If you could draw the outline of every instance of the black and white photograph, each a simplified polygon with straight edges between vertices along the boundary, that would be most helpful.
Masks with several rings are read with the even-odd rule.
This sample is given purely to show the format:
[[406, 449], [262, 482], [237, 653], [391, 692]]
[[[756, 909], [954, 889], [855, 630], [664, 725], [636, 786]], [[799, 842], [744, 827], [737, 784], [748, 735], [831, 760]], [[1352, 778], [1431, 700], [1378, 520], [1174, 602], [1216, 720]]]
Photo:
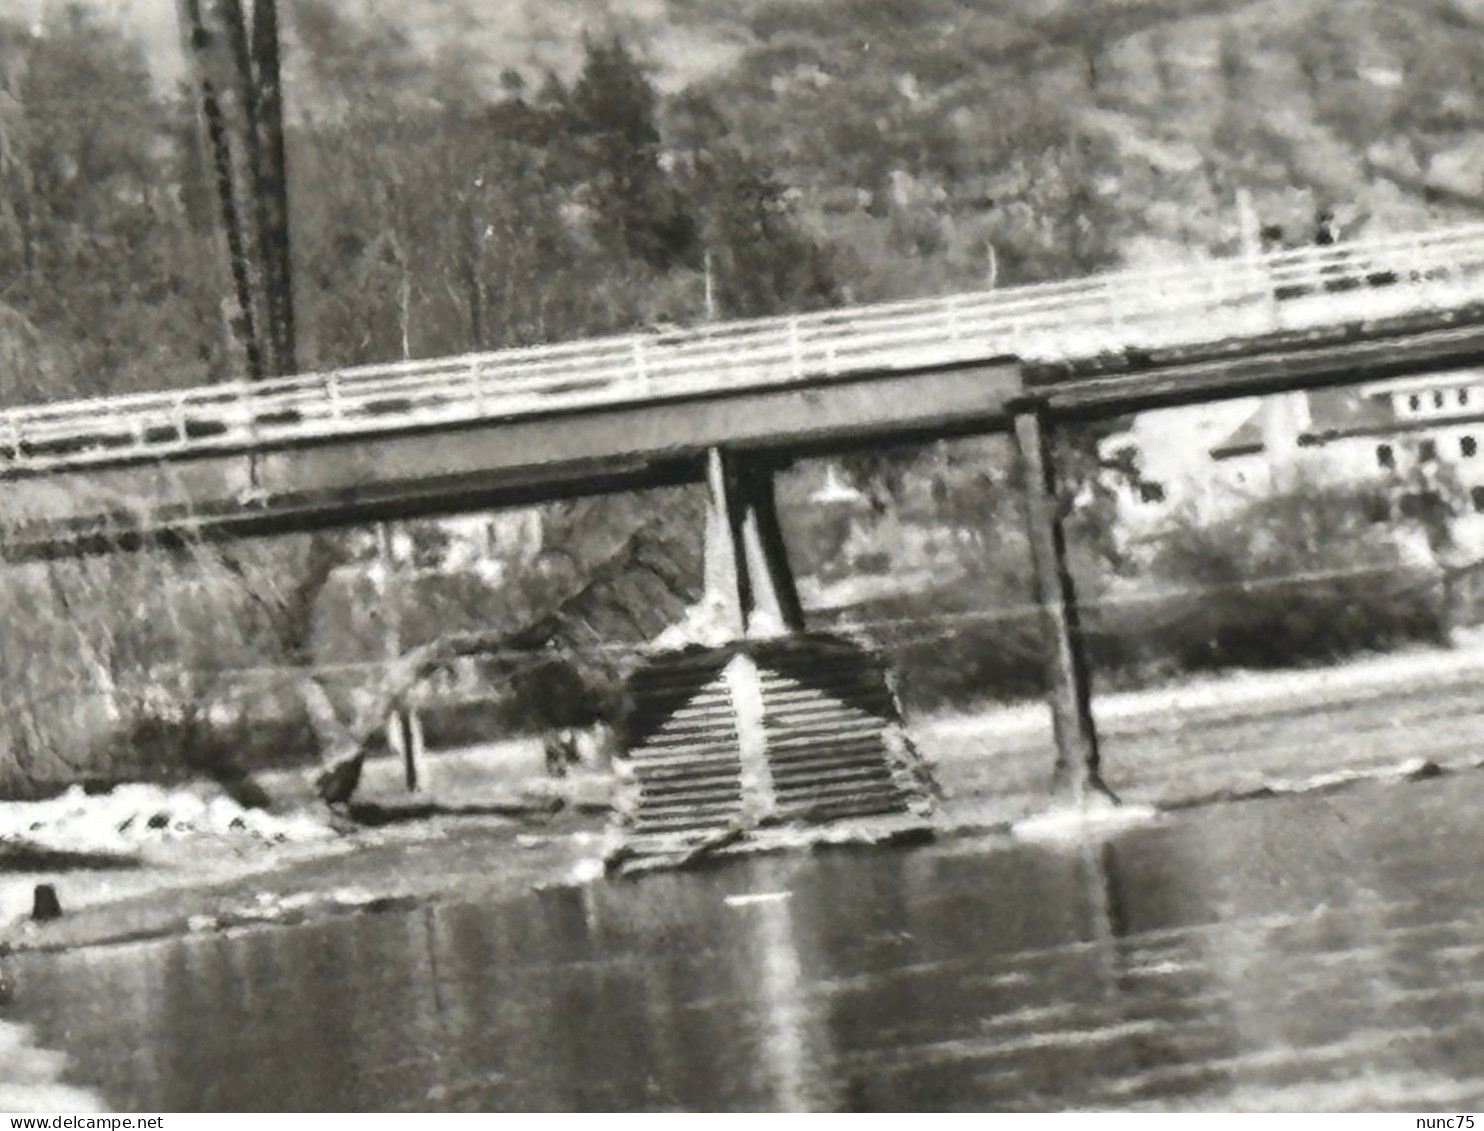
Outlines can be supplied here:
[[1484, 0], [0, 0], [0, 1113], [84, 1119], [9, 1127], [156, 1127], [234, 1113], [980, 1112], [1104, 1119], [1135, 1113], [1391, 1113], [1387, 1127], [1470, 1129], [1484, 1096]]

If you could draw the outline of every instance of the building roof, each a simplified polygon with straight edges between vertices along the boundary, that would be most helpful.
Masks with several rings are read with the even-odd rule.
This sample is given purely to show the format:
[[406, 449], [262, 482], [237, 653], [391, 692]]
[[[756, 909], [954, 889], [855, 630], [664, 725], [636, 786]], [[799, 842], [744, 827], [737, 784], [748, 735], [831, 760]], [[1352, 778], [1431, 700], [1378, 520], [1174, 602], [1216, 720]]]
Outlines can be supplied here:
[[1363, 396], [1350, 389], [1323, 389], [1309, 392], [1308, 397], [1310, 422], [1300, 438], [1300, 442], [1319, 442], [1359, 432], [1396, 427], [1399, 423], [1390, 395]]
[[[1389, 395], [1363, 395], [1352, 389], [1321, 389], [1307, 392], [1309, 425], [1296, 438], [1301, 445], [1319, 444], [1343, 437], [1380, 430], [1395, 430], [1417, 426], [1431, 426], [1435, 421], [1399, 422]], [[1210, 451], [1211, 459], [1218, 460], [1262, 452], [1265, 447], [1263, 410], [1260, 408]]]
[[1261, 452], [1266, 444], [1262, 424], [1262, 409], [1258, 410], [1222, 441], [1210, 449], [1211, 459], [1218, 460]]

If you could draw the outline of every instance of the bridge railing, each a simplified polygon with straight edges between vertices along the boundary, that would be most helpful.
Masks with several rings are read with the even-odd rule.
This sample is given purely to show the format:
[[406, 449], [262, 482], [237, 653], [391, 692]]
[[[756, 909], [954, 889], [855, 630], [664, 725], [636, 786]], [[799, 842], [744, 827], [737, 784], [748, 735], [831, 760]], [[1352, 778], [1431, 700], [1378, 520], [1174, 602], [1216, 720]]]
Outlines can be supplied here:
[[108, 460], [166, 458], [191, 453], [525, 415], [873, 372], [920, 368], [994, 358], [1077, 359], [1132, 348], [1165, 347], [1484, 303], [1484, 224], [1158, 270], [1125, 271], [1076, 280], [816, 312], [804, 315], [713, 323], [688, 329], [359, 367], [271, 380], [14, 408], [0, 413], [0, 469], [44, 471]]

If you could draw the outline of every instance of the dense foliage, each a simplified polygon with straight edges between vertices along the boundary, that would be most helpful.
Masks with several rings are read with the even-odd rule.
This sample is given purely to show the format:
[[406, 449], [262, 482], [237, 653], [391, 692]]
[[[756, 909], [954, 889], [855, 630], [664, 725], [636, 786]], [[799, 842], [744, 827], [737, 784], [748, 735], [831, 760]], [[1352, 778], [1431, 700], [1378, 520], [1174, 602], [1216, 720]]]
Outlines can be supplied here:
[[[478, 58], [424, 54], [386, 21], [347, 19], [334, 5], [307, 0], [294, 8], [288, 150], [300, 357], [310, 367], [445, 354], [701, 319], [805, 308], [836, 300], [826, 253], [797, 227], [769, 170], [731, 147], [721, 117], [700, 99], [692, 105], [684, 155], [663, 156], [654, 83], [620, 39], [593, 39], [571, 84], [551, 77], [533, 94], [515, 74], [488, 85]], [[206, 705], [236, 726], [247, 707], [213, 673], [227, 669], [370, 661], [383, 656], [395, 604], [394, 647], [411, 647], [448, 632], [481, 635], [488, 645], [539, 648], [598, 617], [592, 592], [614, 590], [616, 604], [655, 603], [642, 578], [675, 574], [671, 606], [693, 595], [700, 532], [691, 506], [661, 506], [637, 496], [546, 508], [544, 551], [495, 584], [472, 575], [366, 593], [361, 563], [375, 548], [364, 536], [332, 534], [198, 551], [185, 560], [153, 555], [38, 568], [15, 612], [57, 666], [14, 665], [7, 764], [20, 779], [66, 779], [92, 760], [99, 720], [115, 719], [156, 758], [200, 742]], [[0, 326], [9, 360], [0, 396], [12, 402], [194, 384], [236, 376], [226, 328], [226, 283], [190, 100], [159, 90], [137, 45], [77, 6], [38, 33], [15, 24], [0, 26], [0, 171], [9, 181], [0, 223]], [[91, 725], [57, 727], [56, 702], [76, 708], [92, 700]], [[618, 625], [620, 636], [658, 632], [662, 622]], [[412, 529], [413, 541], [438, 540], [436, 527]]]
[[[1448, 593], [1438, 572], [1405, 559], [1390, 527], [1371, 521], [1371, 500], [1361, 492], [1307, 484], [1255, 501], [1239, 512], [1207, 522], [1185, 519], [1166, 535], [1153, 562], [1135, 577], [1119, 578], [1097, 572], [1091, 559], [1083, 564], [1084, 633], [1100, 687], [1144, 687], [1192, 672], [1275, 668], [1332, 662], [1364, 652], [1384, 652], [1407, 644], [1445, 644], [1449, 625]], [[1032, 697], [1044, 691], [1042, 628], [1019, 547], [1006, 547], [982, 560], [982, 566], [933, 591], [879, 601], [854, 613], [868, 621], [867, 633], [894, 658], [907, 702], [918, 707], [954, 707]]]

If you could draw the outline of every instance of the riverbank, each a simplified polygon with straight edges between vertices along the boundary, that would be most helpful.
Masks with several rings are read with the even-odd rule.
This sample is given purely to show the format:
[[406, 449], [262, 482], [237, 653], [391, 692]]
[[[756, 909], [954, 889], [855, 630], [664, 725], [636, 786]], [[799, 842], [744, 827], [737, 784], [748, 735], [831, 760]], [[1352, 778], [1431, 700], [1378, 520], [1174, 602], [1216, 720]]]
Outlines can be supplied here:
[[[374, 913], [428, 900], [485, 897], [594, 877], [602, 851], [608, 779], [590, 774], [553, 784], [543, 777], [539, 744], [519, 740], [436, 754], [425, 760], [423, 792], [406, 794], [399, 762], [387, 758], [368, 764], [361, 794], [387, 821], [376, 827], [337, 826], [332, 836], [274, 839], [231, 830], [200, 834], [167, 829], [137, 842], [133, 858], [103, 870], [52, 866], [0, 872], [0, 944], [15, 950], [53, 950], [206, 931], [233, 931], [330, 915]], [[1106, 779], [1125, 801], [1160, 810], [1281, 793], [1336, 789], [1361, 780], [1396, 779], [1472, 769], [1484, 762], [1478, 735], [1484, 732], [1484, 636], [1474, 635], [1451, 648], [1365, 658], [1334, 668], [1278, 673], [1238, 673], [1162, 689], [1102, 696], [1096, 700]], [[1028, 704], [978, 713], [911, 720], [911, 730], [948, 795], [936, 820], [943, 836], [1008, 835], [1013, 822], [1044, 807], [1053, 749], [1046, 707]], [[279, 775], [265, 781], [270, 793], [299, 819], [325, 822], [301, 776]], [[27, 918], [37, 883], [54, 884], [64, 909], [62, 919], [37, 925]]]

